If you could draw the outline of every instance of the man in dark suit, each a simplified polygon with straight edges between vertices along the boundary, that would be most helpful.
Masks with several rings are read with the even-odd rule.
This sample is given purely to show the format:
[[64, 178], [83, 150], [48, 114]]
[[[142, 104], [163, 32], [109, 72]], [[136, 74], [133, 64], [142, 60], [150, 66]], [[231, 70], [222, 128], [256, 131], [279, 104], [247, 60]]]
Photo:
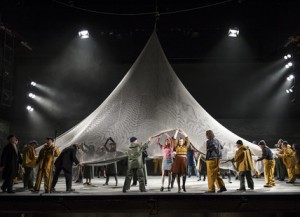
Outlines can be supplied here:
[[3, 180], [4, 180], [2, 185], [1, 188], [3, 192], [14, 193], [13, 188], [13, 184], [14, 180], [18, 175], [19, 166], [22, 162], [21, 156], [19, 152], [17, 147], [18, 141], [15, 135], [9, 135], [7, 139], [8, 139], [9, 143], [4, 147], [1, 158], [0, 167], [0, 171], [1, 169], [3, 171], [2, 176]]
[[53, 178], [52, 186], [51, 188], [51, 192], [55, 192], [55, 186], [58, 180], [59, 175], [62, 169], [64, 172], [64, 174], [66, 182], [66, 191], [69, 192], [75, 191], [75, 189], [72, 189], [72, 169], [73, 163], [78, 164], [79, 164], [79, 160], [77, 159], [76, 154], [77, 150], [81, 148], [79, 144], [74, 144], [64, 149], [56, 160], [54, 164], [55, 166], [55, 172]]

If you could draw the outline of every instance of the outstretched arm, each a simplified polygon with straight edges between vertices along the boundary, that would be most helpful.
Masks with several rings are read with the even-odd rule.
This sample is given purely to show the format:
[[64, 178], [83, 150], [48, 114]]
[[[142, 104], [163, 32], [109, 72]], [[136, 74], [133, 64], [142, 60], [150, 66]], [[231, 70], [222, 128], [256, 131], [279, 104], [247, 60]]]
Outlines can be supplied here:
[[186, 133], [184, 132], [186, 131], [180, 130], [180, 132], [184, 137], [188, 137]]
[[179, 130], [177, 128], [173, 137], [175, 139], [177, 139], [178, 134]]

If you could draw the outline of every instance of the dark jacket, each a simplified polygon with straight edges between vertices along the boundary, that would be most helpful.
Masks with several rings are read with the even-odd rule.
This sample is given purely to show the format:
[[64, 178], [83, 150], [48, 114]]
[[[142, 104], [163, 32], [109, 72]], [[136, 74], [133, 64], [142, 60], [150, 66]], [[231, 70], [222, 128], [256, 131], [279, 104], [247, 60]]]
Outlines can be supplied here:
[[273, 154], [269, 147], [265, 146], [262, 150], [262, 157], [261, 157], [258, 159], [256, 160], [258, 161], [265, 160], [263, 159], [269, 160], [273, 160], [274, 158], [273, 159]]
[[2, 174], [2, 178], [5, 179], [13, 179], [18, 176], [19, 164], [23, 163], [22, 162], [21, 156], [18, 150], [16, 153], [16, 151], [12, 144], [8, 143], [4, 148], [2, 153], [0, 166], [5, 168], [4, 169]]
[[219, 159], [223, 158], [222, 157], [222, 151], [223, 147], [220, 143], [216, 138], [211, 139], [207, 140], [206, 144], [207, 152], [206, 156], [206, 160]]
[[64, 149], [56, 160], [54, 164], [55, 164], [55, 167], [60, 168], [62, 168], [68, 171], [68, 172], [72, 172], [73, 161], [76, 165], [80, 163], [79, 162], [76, 156], [76, 152], [77, 150], [75, 145], [72, 145]]

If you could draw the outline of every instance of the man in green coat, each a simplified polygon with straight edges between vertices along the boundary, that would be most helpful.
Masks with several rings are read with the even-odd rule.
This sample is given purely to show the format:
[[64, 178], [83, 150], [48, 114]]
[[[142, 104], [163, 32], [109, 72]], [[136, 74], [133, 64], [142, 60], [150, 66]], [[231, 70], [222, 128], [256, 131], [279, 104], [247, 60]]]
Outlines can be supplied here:
[[139, 144], [137, 138], [135, 137], [131, 137], [127, 152], [128, 156], [128, 166], [127, 173], [124, 184], [123, 189], [123, 193], [127, 193], [125, 191], [130, 189], [130, 185], [133, 174], [136, 173], [138, 178], [140, 191], [142, 192], [146, 192], [144, 179], [143, 166], [142, 155], [143, 151], [147, 149], [149, 144], [151, 140], [151, 137], [149, 137], [148, 142], [143, 145]]

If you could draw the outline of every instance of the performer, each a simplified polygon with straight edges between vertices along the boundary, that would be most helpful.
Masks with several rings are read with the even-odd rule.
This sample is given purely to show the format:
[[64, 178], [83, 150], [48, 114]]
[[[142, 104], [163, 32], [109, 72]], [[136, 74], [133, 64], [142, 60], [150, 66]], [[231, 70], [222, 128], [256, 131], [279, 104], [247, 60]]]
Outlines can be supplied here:
[[55, 187], [58, 180], [59, 175], [61, 171], [62, 170], [63, 170], [65, 178], [66, 184], [66, 192], [71, 192], [76, 190], [72, 188], [72, 170], [73, 164], [74, 162], [77, 166], [79, 164], [79, 160], [77, 159], [76, 154], [77, 150], [80, 149], [80, 144], [74, 144], [64, 149], [56, 160], [54, 164], [55, 166], [55, 170], [53, 178], [53, 180], [51, 188], [51, 192], [55, 192]]
[[35, 149], [38, 145], [37, 141], [33, 140], [34, 141], [30, 141], [23, 151], [23, 160], [22, 165], [25, 171], [24, 178], [23, 177], [24, 189], [26, 189], [33, 190], [34, 184], [33, 186], [34, 174], [34, 169], [36, 166], [37, 157], [38, 157]]
[[195, 151], [191, 144], [190, 144], [187, 151], [187, 157], [188, 173], [188, 177], [190, 178], [192, 174], [192, 170], [194, 170], [194, 173], [196, 177], [200, 177], [199, 176], [198, 172], [196, 168]]
[[[91, 179], [94, 178], [93, 166], [91, 165], [85, 164], [83, 168], [83, 176], [86, 180], [86, 182], [82, 184], [84, 185], [91, 185]], [[90, 159], [94, 158], [95, 152], [95, 146], [93, 145], [87, 145], [84, 143], [83, 142], [83, 147], [84, 157], [85, 161], [89, 159]]]
[[171, 169], [173, 162], [172, 154], [173, 150], [173, 142], [170, 136], [166, 133], [164, 133], [166, 137], [166, 139], [163, 145], [161, 144], [160, 143], [160, 137], [158, 137], [157, 142], [157, 143], [163, 152], [162, 172], [162, 176], [161, 178], [162, 184], [160, 190], [161, 191], [165, 190], [164, 189], [164, 183], [165, 175], [169, 176], [168, 177], [168, 191], [171, 191], [171, 182], [172, 176]]
[[275, 162], [272, 151], [270, 149], [266, 144], [267, 143], [263, 140], [261, 140], [258, 144], [259, 146], [262, 150], [262, 157], [256, 160], [256, 161], [260, 161], [263, 160], [264, 168], [264, 175], [265, 183], [264, 187], [271, 187], [275, 186], [274, 174]]
[[[275, 157], [275, 170], [277, 178], [277, 180], [282, 181], [284, 181], [287, 173], [286, 168], [283, 162], [283, 158], [277, 157], [277, 155], [273, 157]], [[283, 147], [282, 149], [283, 143], [283, 139], [279, 139], [277, 143], [276, 145], [275, 143], [275, 147], [277, 147], [277, 152], [278, 150], [280, 154], [283, 154]]]
[[13, 189], [14, 180], [18, 175], [19, 166], [22, 162], [21, 156], [17, 148], [18, 140], [15, 135], [8, 135], [7, 139], [9, 143], [4, 147], [1, 158], [0, 167], [0, 171], [2, 171], [2, 179], [4, 180], [2, 186], [1, 185], [2, 192], [12, 193], [16, 193]]
[[123, 193], [127, 193], [125, 191], [130, 189], [130, 185], [133, 173], [136, 172], [138, 177], [140, 191], [143, 192], [147, 192], [145, 188], [144, 178], [143, 169], [142, 156], [142, 152], [147, 149], [149, 144], [151, 140], [151, 137], [149, 137], [148, 142], [143, 145], [139, 144], [137, 138], [135, 137], [131, 137], [130, 139], [130, 143], [128, 147], [127, 154], [128, 152], [128, 166], [127, 173], [124, 184], [123, 189]]
[[[104, 185], [108, 185], [110, 176], [114, 176], [116, 184], [114, 185], [117, 186], [118, 186], [117, 163], [117, 161], [106, 166], [106, 180], [105, 184], [102, 185], [106, 186]], [[116, 152], [116, 144], [112, 138], [110, 136], [105, 143], [104, 147], [106, 151], [111, 153]], [[108, 140], [109, 141], [113, 142], [111, 143], [110, 144], [110, 148], [107, 147]]]
[[240, 140], [239, 139], [236, 143], [238, 149], [235, 154], [234, 158], [232, 160], [233, 164], [234, 162], [236, 163], [236, 167], [239, 173], [240, 187], [240, 188], [236, 190], [242, 191], [246, 191], [245, 184], [245, 177], [246, 177], [248, 188], [252, 190], [254, 189], [254, 183], [252, 178], [251, 171], [254, 170], [252, 156], [250, 149], [248, 147], [244, 146], [242, 141]]
[[54, 157], [58, 157], [60, 153], [59, 149], [55, 146], [54, 142], [54, 138], [50, 137], [45, 138], [47, 141], [43, 146], [39, 153], [38, 160], [37, 158], [37, 163], [39, 166], [37, 175], [36, 179], [36, 183], [34, 188], [34, 192], [39, 192], [42, 179], [43, 177], [44, 179], [44, 185], [45, 193], [50, 193], [51, 187], [51, 174], [53, 171], [53, 167]]
[[[144, 176], [145, 186], [147, 186], [147, 177], [148, 177], [147, 173], [147, 169], [146, 158], [148, 157], [148, 153], [147, 150], [144, 150], [142, 153], [143, 170]], [[137, 174], [135, 171], [133, 174], [133, 179], [132, 177], [133, 182], [131, 186], [136, 186], [137, 184], [138, 179]]]
[[185, 193], [186, 191], [185, 184], [186, 180], [187, 170], [187, 161], [186, 156], [189, 143], [189, 139], [187, 135], [184, 131], [181, 131], [181, 132], [185, 138], [183, 139], [181, 136], [178, 140], [177, 137], [179, 131], [178, 128], [175, 132], [173, 139], [174, 149], [176, 150], [176, 154], [174, 162], [172, 168], [172, 173], [175, 173], [176, 175], [178, 187], [178, 193], [182, 192], [181, 191], [180, 182], [180, 178], [182, 175], [183, 183], [182, 188]]
[[277, 156], [280, 158], [282, 158], [284, 164], [287, 170], [288, 176], [288, 181], [285, 183], [294, 183], [296, 179], [295, 170], [296, 162], [295, 158], [295, 154], [293, 150], [290, 145], [289, 146], [287, 141], [284, 141], [282, 145], [282, 148], [283, 152], [281, 153], [277, 153]]
[[208, 191], [205, 193], [215, 193], [215, 182], [219, 190], [216, 192], [220, 193], [222, 192], [227, 191], [227, 190], [223, 181], [220, 175], [220, 162], [221, 156], [222, 158], [221, 151], [222, 147], [219, 141], [216, 139], [214, 134], [212, 130], [208, 130], [207, 132], [206, 130], [206, 136], [208, 140], [206, 142], [207, 153], [206, 154], [207, 174], [208, 184]]
[[201, 176], [203, 176], [203, 181], [207, 180], [206, 179], [207, 172], [206, 171], [206, 164], [205, 160], [202, 159], [203, 156], [202, 155], [200, 151], [198, 154], [197, 160], [198, 158], [196, 168], [198, 171], [199, 177], [197, 181], [201, 181]]

